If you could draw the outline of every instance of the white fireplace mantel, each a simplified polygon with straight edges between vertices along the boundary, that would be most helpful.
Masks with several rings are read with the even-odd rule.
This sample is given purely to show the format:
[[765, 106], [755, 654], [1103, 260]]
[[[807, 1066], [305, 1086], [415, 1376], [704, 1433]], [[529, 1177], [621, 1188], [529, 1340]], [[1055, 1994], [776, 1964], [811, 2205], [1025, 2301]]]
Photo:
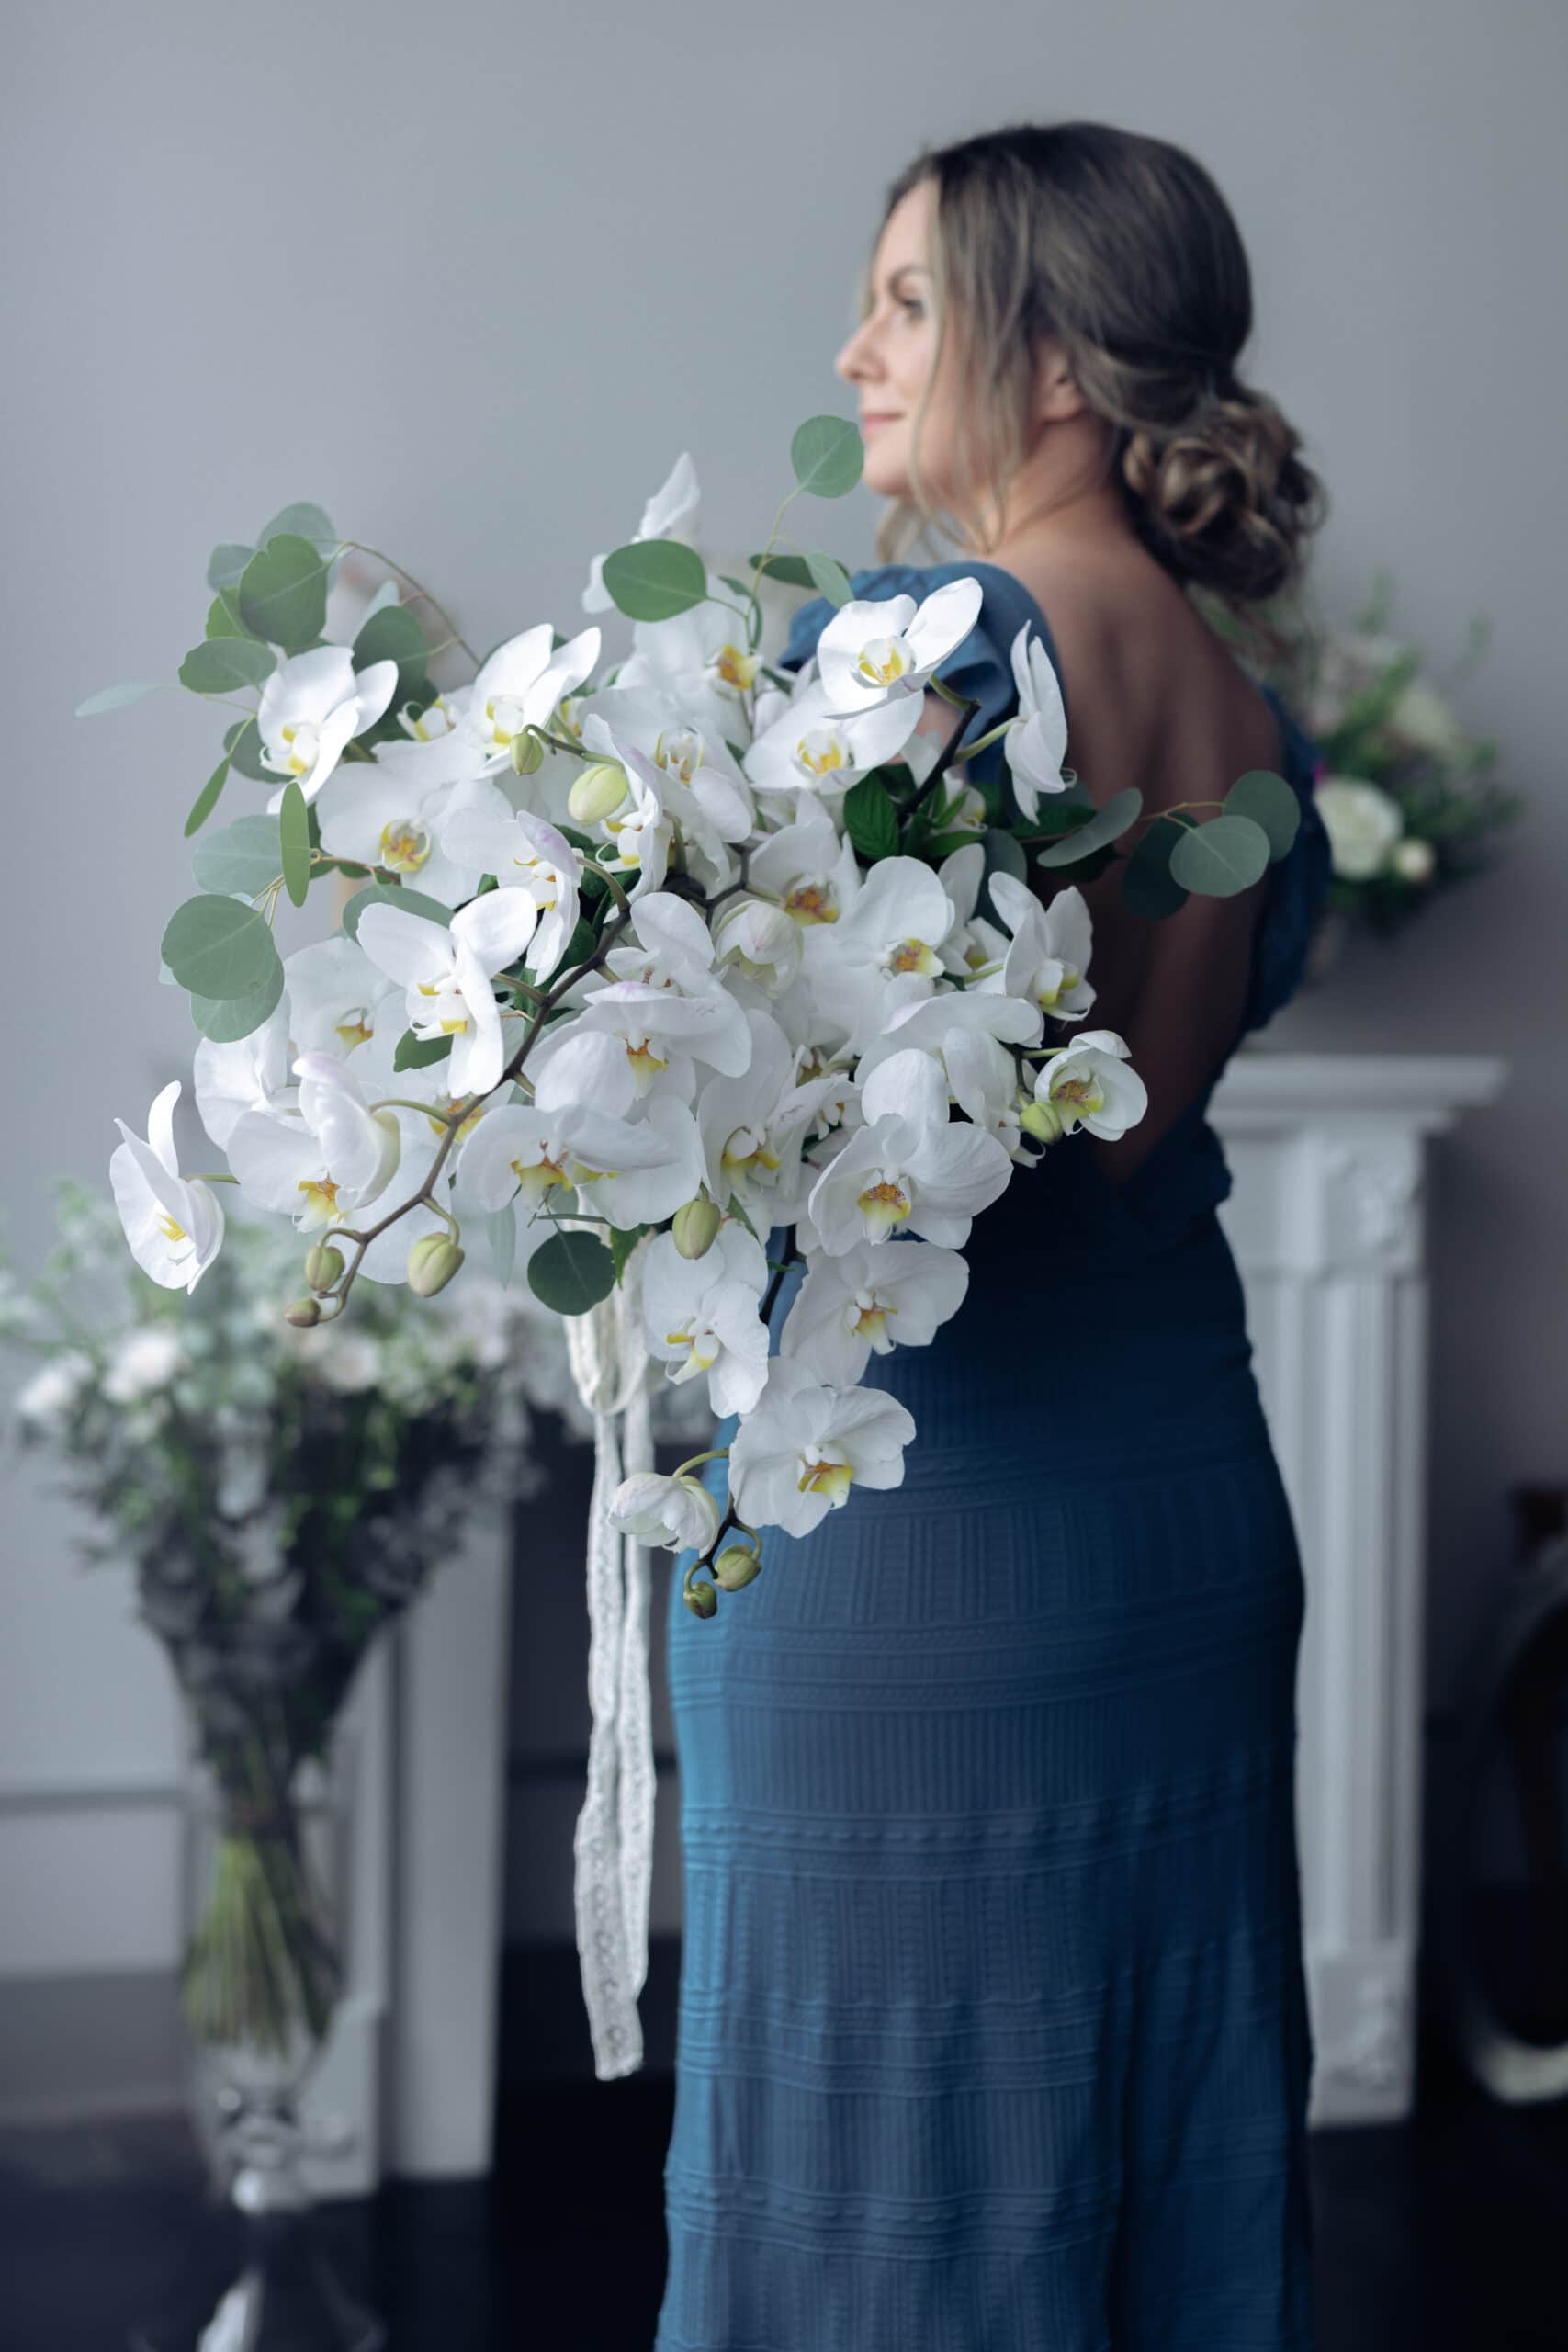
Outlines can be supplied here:
[[1315, 2124], [1391, 2120], [1409, 2113], [1414, 2093], [1414, 1991], [1419, 1898], [1420, 1713], [1425, 1588], [1427, 1308], [1424, 1191], [1427, 1140], [1500, 1092], [1507, 1068], [1495, 1058], [1465, 1056], [1292, 1054], [1257, 1048], [1235, 1057], [1216, 1090], [1209, 1111], [1234, 1171], [1234, 1191], [1220, 1213], [1243, 1277], [1255, 1367], [1300, 1539], [1308, 1594], [1299, 1685], [1298, 1799], [1305, 1937], [1315, 2057], [1311, 2120]]

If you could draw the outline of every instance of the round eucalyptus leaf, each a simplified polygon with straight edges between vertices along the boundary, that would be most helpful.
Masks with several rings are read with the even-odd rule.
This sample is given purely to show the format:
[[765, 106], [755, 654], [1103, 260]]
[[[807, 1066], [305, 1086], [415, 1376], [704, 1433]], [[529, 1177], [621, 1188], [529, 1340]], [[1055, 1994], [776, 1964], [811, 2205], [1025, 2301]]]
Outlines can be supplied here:
[[214, 549], [208, 567], [207, 584], [215, 591], [236, 586], [249, 562], [256, 551], [254, 548], [238, 543], [221, 543]]
[[1268, 838], [1270, 862], [1277, 862], [1288, 853], [1296, 837], [1301, 820], [1301, 803], [1290, 784], [1274, 771], [1256, 770], [1245, 773], [1235, 781], [1224, 801], [1224, 814], [1246, 817], [1260, 826]]
[[192, 854], [192, 876], [204, 891], [218, 894], [242, 892], [253, 899], [276, 881], [283, 869], [278, 818], [263, 814], [243, 816], [199, 843]]
[[204, 633], [208, 639], [221, 638], [244, 638], [250, 634], [240, 616], [234, 590], [226, 588], [215, 595], [209, 608]]
[[207, 894], [186, 900], [171, 918], [161, 941], [161, 953], [180, 983], [194, 996], [232, 1001], [262, 990], [280, 964], [270, 926], [258, 910], [229, 895]]
[[1053, 867], [1069, 865], [1119, 838], [1134, 822], [1141, 811], [1144, 798], [1138, 787], [1128, 786], [1115, 794], [1085, 823], [1039, 853], [1037, 863], [1043, 866]]
[[270, 646], [249, 637], [220, 637], [207, 639], [187, 653], [178, 671], [179, 683], [189, 690], [201, 695], [227, 694], [238, 688], [260, 686], [276, 666]]
[[371, 614], [363, 623], [353, 645], [355, 669], [360, 672], [383, 659], [396, 661], [399, 673], [394, 701], [408, 699], [424, 688], [430, 651], [429, 641], [414, 615], [395, 602]]
[[1173, 815], [1158, 815], [1128, 856], [1121, 878], [1121, 897], [1131, 911], [1147, 920], [1161, 920], [1176, 913], [1190, 895], [1171, 875], [1170, 861], [1173, 848], [1189, 828]]
[[257, 548], [265, 548], [271, 539], [281, 535], [299, 536], [320, 545], [319, 553], [330, 555], [341, 542], [323, 509], [310, 502], [300, 502], [288, 505], [274, 516], [258, 537]]
[[615, 1261], [609, 1249], [594, 1236], [581, 1231], [560, 1231], [551, 1236], [532, 1257], [528, 1269], [529, 1285], [545, 1305], [564, 1317], [584, 1313], [609, 1295], [615, 1285]]
[[1192, 893], [1220, 897], [1235, 895], [1257, 881], [1269, 863], [1269, 841], [1263, 830], [1248, 817], [1222, 813], [1219, 817], [1187, 830], [1171, 853], [1170, 874], [1177, 882]]
[[277, 775], [265, 765], [261, 757], [262, 743], [259, 730], [254, 715], [233, 722], [224, 735], [224, 748], [236, 773], [254, 781], [266, 783], [275, 788], [278, 780]]
[[367, 906], [378, 903], [391, 906], [404, 912], [426, 918], [446, 927], [449, 926], [453, 910], [433, 898], [403, 887], [375, 884], [356, 893], [346, 902], [342, 918], [342, 929], [350, 938], [356, 938], [360, 918]]
[[860, 482], [863, 467], [863, 446], [859, 428], [848, 420], [831, 415], [819, 415], [806, 420], [795, 431], [791, 443], [791, 463], [800, 488], [814, 495], [834, 499], [847, 494]]
[[693, 548], [671, 538], [630, 542], [606, 555], [603, 570], [603, 585], [621, 612], [637, 620], [657, 621], [671, 617], [705, 601], [707, 594], [706, 571], [702, 559]]
[[310, 809], [297, 779], [290, 779], [285, 787], [277, 822], [284, 882], [289, 899], [296, 907], [303, 906], [309, 894], [311, 848]]
[[220, 795], [229, 772], [230, 761], [226, 754], [209, 776], [188, 814], [184, 828], [185, 837], [189, 838], [198, 831], [212, 811]]
[[285, 975], [280, 960], [261, 988], [239, 999], [212, 999], [192, 996], [190, 1001], [194, 1024], [202, 1035], [216, 1043], [235, 1042], [252, 1034], [269, 1017], [282, 997]]
[[806, 560], [811, 579], [817, 589], [835, 605], [840, 607], [852, 600], [852, 591], [848, 573], [836, 558], [818, 550], [807, 553]]
[[324, 629], [328, 568], [310, 538], [284, 532], [271, 538], [248, 563], [237, 589], [240, 616], [255, 638], [282, 647], [287, 653], [313, 646]]
[[750, 558], [753, 570], [784, 584], [808, 589], [816, 585], [813, 574], [807, 560], [797, 555], [776, 552], [765, 555], [760, 552]]

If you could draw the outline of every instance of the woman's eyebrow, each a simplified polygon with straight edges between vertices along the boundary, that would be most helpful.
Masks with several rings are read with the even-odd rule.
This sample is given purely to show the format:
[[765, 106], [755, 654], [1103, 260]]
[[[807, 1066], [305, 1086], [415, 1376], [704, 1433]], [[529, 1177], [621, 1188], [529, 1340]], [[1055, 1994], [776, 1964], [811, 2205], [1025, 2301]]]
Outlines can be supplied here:
[[885, 282], [889, 291], [896, 289], [898, 280], [908, 274], [929, 275], [925, 266], [913, 263], [904, 263], [889, 273]]

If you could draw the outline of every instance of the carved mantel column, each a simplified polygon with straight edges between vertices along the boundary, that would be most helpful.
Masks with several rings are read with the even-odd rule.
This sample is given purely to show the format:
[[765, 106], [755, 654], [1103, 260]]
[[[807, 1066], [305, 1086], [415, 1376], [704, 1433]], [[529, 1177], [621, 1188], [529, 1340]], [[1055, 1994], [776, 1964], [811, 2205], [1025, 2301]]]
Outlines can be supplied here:
[[1299, 1688], [1298, 1802], [1305, 1935], [1315, 2055], [1313, 2123], [1392, 2120], [1409, 2113], [1414, 2092], [1413, 2003], [1419, 1895], [1420, 1731], [1425, 1585], [1427, 1289], [1423, 1187], [1428, 1139], [1499, 1092], [1507, 1071], [1500, 1060], [1474, 1057], [1285, 1054], [1258, 1050], [1237, 1056], [1216, 1089], [1209, 1112], [1234, 1170], [1235, 1190], [1220, 1212], [1244, 1281], [1256, 1370], [1301, 1541], [1308, 1595]]

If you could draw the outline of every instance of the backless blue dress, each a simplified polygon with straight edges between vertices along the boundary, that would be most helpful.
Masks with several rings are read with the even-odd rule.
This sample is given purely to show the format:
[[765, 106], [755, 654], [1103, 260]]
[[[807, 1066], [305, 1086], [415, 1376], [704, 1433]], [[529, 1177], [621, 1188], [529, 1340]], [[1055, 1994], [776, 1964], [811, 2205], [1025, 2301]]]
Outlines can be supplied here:
[[[1253, 1375], [1239, 1276], [1215, 1211], [1231, 1181], [1203, 1097], [1120, 1186], [1068, 1136], [975, 1223], [966, 1301], [930, 1346], [873, 1358], [863, 1380], [902, 1398], [918, 1423], [898, 1490], [852, 1497], [804, 1540], [767, 1531], [761, 1577], [699, 1623], [671, 1582], [667, 1644], [681, 1781], [684, 1898], [675, 2118], [663, 2176], [671, 2256], [655, 2352], [1312, 2352], [1306, 2111], [1313, 2051], [1303, 1974], [1294, 1803], [1295, 1672], [1305, 1597], [1294, 1529]], [[1271, 690], [1303, 820], [1292, 850], [1268, 872], [1244, 1026], [1259, 1027], [1294, 989], [1329, 871], [1326, 836], [1311, 797], [1316, 748]], [[916, 596], [972, 571], [985, 588], [979, 620], [941, 673], [980, 703], [969, 741], [1015, 706], [1008, 647], [1026, 617], [1056, 658], [1045, 616], [1019, 580], [997, 565], [878, 565], [852, 575], [855, 594]], [[795, 614], [784, 662], [804, 663], [833, 608], [817, 597]]]

